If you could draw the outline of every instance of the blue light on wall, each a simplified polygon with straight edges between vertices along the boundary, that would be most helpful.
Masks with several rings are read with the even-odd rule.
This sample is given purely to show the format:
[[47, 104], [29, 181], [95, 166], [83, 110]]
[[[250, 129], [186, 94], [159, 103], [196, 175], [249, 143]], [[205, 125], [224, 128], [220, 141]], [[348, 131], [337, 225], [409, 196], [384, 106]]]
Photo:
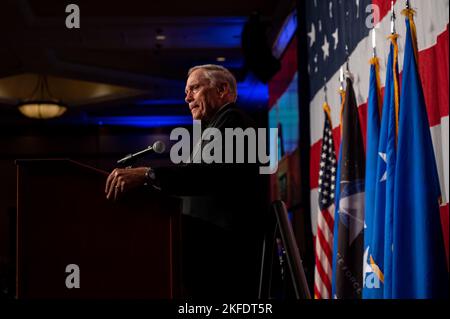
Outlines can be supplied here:
[[250, 106], [259, 105], [265, 107], [268, 101], [269, 95], [268, 85], [263, 83], [256, 79], [250, 74], [244, 81], [237, 84], [238, 88], [238, 103], [246, 106]]
[[206, 20], [203, 26], [190, 28], [192, 35], [189, 40], [184, 42], [182, 47], [201, 48], [217, 48], [221, 49], [226, 48], [236, 48], [240, 46], [241, 42], [241, 38], [240, 38], [243, 26], [245, 23], [246, 19], [242, 17], [216, 17]]
[[293, 11], [286, 19], [282, 27], [274, 44], [272, 52], [278, 59], [282, 55], [295, 33], [297, 28], [297, 12]]
[[[267, 103], [269, 95], [268, 89], [268, 85], [261, 82], [248, 76], [244, 81], [237, 83], [238, 89], [238, 103], [244, 107], [259, 104], [265, 105]], [[138, 102], [135, 104], [142, 106], [167, 106], [174, 105], [172, 106], [186, 105], [184, 99], [175, 98], [169, 99], [145, 99]]]

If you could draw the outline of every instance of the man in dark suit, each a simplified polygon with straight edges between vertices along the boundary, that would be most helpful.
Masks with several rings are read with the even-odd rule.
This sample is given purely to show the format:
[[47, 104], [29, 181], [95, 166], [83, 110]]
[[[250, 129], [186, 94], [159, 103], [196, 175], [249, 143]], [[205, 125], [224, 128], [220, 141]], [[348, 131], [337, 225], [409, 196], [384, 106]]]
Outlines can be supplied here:
[[[183, 197], [182, 234], [182, 279], [186, 297], [216, 298], [238, 296], [256, 298], [257, 294], [263, 224], [267, 207], [267, 184], [264, 176], [259, 174], [257, 163], [249, 163], [247, 157], [242, 164], [225, 163], [225, 140], [222, 140], [222, 162], [209, 164], [203, 163], [196, 163], [192, 159], [210, 142], [203, 140], [192, 149], [191, 163], [159, 168], [142, 167], [123, 169], [115, 169], [108, 177], [105, 190], [108, 199], [117, 199], [124, 193], [147, 184], [156, 185], [160, 191]], [[185, 92], [186, 99], [194, 120], [200, 120], [203, 128], [214, 128], [221, 132], [223, 137], [226, 128], [240, 128], [245, 129], [254, 127], [252, 120], [235, 105], [237, 94], [236, 80], [232, 74], [222, 66], [212, 65], [203, 65], [189, 69]]]

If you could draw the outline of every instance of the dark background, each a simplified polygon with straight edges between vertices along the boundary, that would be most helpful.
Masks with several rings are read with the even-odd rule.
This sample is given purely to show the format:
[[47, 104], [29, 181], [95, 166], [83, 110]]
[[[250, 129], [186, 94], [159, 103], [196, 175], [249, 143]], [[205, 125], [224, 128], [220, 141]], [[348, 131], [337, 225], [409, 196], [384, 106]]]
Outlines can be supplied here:
[[[159, 138], [167, 142], [171, 127], [187, 125], [179, 122], [177, 116], [190, 117], [190, 113], [184, 102], [184, 86], [187, 70], [194, 65], [210, 63], [222, 64], [235, 74], [239, 83], [239, 104], [261, 125], [267, 124], [267, 87], [246, 66], [241, 40], [242, 30], [249, 17], [256, 12], [266, 28], [264, 34], [268, 44], [273, 42], [285, 18], [296, 6], [295, 1], [260, 0], [196, 1], [146, 1], [142, 0], [116, 1], [1, 0], [0, 21], [0, 271], [0, 296], [13, 296], [14, 280], [16, 192], [16, 159], [33, 158], [69, 158], [106, 170], [113, 170], [115, 161], [127, 154], [145, 148]], [[50, 120], [34, 120], [26, 118], [18, 111], [17, 105], [32, 92], [35, 84], [21, 76], [47, 74], [52, 93], [68, 105], [68, 110], [61, 118]], [[87, 83], [94, 89], [100, 85], [109, 85], [130, 90], [130, 94], [124, 94], [114, 89], [100, 97], [83, 95], [83, 91], [77, 91], [77, 83]], [[81, 29], [66, 29], [65, 24], [65, 8], [70, 2], [80, 6]], [[150, 156], [145, 159], [155, 166], [168, 164], [168, 152], [160, 156]], [[155, 117], [168, 119], [166, 125], [146, 125], [141, 122]], [[66, 85], [61, 79], [78, 80], [74, 86]], [[165, 40], [157, 40], [157, 35], [165, 35]], [[225, 61], [218, 62], [217, 57], [225, 57]]]

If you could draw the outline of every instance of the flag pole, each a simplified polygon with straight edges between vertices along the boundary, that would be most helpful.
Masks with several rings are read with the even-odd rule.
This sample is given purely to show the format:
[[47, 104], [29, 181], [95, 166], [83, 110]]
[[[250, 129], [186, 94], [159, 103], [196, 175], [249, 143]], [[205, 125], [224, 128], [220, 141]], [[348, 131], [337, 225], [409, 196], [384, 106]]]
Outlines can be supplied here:
[[[394, 1], [391, 1], [391, 34], [395, 34], [396, 33], [395, 24], [396, 17], [394, 7]], [[409, 1], [406, 2], [409, 3]], [[408, 4], [407, 5], [408, 7]]]
[[345, 47], [346, 57], [346, 71], [349, 72], [349, 53], [347, 43]]
[[372, 30], [372, 40], [373, 54], [373, 58], [377, 57], [376, 52], [376, 32], [375, 25]]
[[348, 47], [347, 44], [345, 48], [346, 52], [346, 65], [345, 78], [349, 78], [353, 83], [354, 79], [353, 75], [350, 71], [349, 66], [349, 56]]

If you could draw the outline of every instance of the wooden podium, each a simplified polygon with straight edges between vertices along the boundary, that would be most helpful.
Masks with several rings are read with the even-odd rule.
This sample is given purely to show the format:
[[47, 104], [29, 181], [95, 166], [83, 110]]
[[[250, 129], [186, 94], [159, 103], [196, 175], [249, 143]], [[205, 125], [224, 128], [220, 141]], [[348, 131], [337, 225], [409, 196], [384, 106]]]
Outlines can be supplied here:
[[[106, 200], [104, 189], [108, 173], [70, 160], [53, 160], [17, 160], [17, 262], [16, 293], [18, 299], [53, 298], [87, 298], [116, 298], [163, 299], [176, 298], [180, 295], [179, 224], [180, 201], [175, 198], [162, 196], [156, 192], [148, 189], [135, 192], [116, 202]], [[79, 267], [79, 288], [68, 288], [65, 281], [72, 272], [66, 272], [66, 267], [73, 263]]]

